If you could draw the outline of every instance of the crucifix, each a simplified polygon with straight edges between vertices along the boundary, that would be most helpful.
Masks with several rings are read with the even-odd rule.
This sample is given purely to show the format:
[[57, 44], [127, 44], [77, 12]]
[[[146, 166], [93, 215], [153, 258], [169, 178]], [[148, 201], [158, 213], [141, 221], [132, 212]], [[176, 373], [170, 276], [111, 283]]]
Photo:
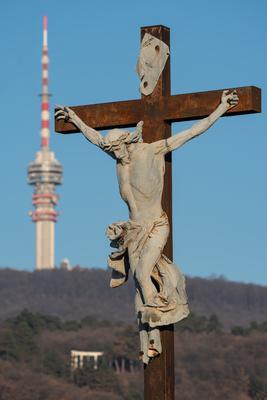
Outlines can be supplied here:
[[[113, 247], [117, 249], [109, 258], [109, 264], [113, 270], [111, 286], [116, 287], [126, 281], [130, 267], [135, 280], [137, 293], [136, 306], [138, 316], [140, 335], [144, 333], [141, 356], [144, 362], [145, 400], [174, 400], [174, 327], [173, 323], [187, 316], [188, 312], [182, 273], [171, 263], [172, 255], [172, 194], [171, 153], [189, 140], [205, 131], [223, 114], [227, 116], [261, 112], [261, 92], [259, 88], [251, 86], [232, 89], [175, 95], [170, 94], [170, 58], [169, 54], [170, 38], [169, 28], [160, 25], [141, 28], [142, 48], [149, 47], [151, 65], [145, 61], [139, 63], [139, 73], [141, 80], [141, 99], [92, 105], [68, 107], [59, 107], [56, 111], [56, 131], [62, 133], [71, 133], [82, 132], [87, 139], [117, 160], [117, 172], [121, 195], [128, 205], [130, 217], [129, 221], [112, 224], [107, 228], [107, 234]], [[171, 136], [171, 122], [203, 119], [191, 128], [175, 136]], [[153, 57], [156, 61], [155, 74], [145, 70], [153, 65]], [[97, 131], [111, 129], [105, 137]], [[135, 132], [130, 132], [123, 128], [136, 126]], [[155, 54], [151, 59], [151, 51]]]

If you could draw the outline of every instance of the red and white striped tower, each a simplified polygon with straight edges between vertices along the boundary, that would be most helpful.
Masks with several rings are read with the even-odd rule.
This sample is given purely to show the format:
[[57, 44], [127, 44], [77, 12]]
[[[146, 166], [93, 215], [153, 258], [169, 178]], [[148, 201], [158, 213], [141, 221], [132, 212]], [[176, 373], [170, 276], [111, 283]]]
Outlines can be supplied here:
[[28, 165], [28, 183], [35, 186], [32, 200], [35, 210], [30, 213], [33, 222], [36, 223], [36, 269], [51, 269], [55, 267], [55, 243], [55, 224], [57, 220], [58, 213], [55, 209], [58, 199], [55, 190], [56, 185], [62, 184], [62, 174], [63, 172], [61, 164], [57, 161], [54, 154], [49, 147], [50, 132], [49, 127], [49, 103], [48, 80], [48, 66], [49, 62], [48, 53], [47, 17], [45, 16], [43, 22], [43, 39], [42, 62], [41, 123], [41, 149], [37, 152], [35, 160]]
[[43, 38], [42, 61], [42, 95], [41, 93], [42, 100], [41, 107], [42, 111], [41, 118], [41, 148], [49, 148], [49, 139], [50, 135], [49, 130], [49, 103], [48, 80], [48, 66], [49, 62], [48, 53], [48, 41], [47, 22], [47, 18], [48, 17], [44, 16], [43, 23]]

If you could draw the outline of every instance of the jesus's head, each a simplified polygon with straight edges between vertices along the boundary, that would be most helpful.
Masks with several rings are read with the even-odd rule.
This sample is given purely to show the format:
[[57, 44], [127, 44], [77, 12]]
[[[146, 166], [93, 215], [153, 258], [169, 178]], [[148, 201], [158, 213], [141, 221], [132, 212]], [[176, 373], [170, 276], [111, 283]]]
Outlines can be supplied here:
[[139, 143], [143, 141], [142, 136], [142, 131], [143, 121], [140, 121], [136, 127], [136, 131], [132, 132], [120, 129], [114, 129], [110, 130], [104, 139], [102, 146], [103, 150], [114, 154], [115, 158], [123, 163], [121, 164], [126, 164], [130, 162], [130, 157], [128, 149], [128, 146], [134, 143]]

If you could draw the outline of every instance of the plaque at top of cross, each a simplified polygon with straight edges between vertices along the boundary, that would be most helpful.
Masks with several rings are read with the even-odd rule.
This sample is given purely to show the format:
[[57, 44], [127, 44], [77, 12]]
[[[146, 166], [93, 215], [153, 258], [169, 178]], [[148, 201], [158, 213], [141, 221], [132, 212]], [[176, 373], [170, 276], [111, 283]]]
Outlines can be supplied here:
[[[137, 289], [135, 302], [141, 343], [140, 357], [146, 365], [145, 372], [145, 400], [174, 400], [174, 387], [173, 324], [189, 315], [183, 274], [172, 262], [171, 213], [171, 152], [206, 131], [221, 115], [233, 115], [260, 112], [261, 102], [259, 89], [254, 86], [170, 96], [170, 50], [169, 29], [163, 26], [154, 26], [141, 28], [141, 49], [137, 69], [141, 81], [140, 86], [142, 99], [85, 106], [67, 107], [58, 107], [56, 111], [56, 131], [63, 133], [82, 132], [88, 140], [116, 160], [117, 173], [121, 196], [129, 207], [129, 220], [108, 225], [107, 234], [115, 250], [109, 257], [108, 262], [112, 270], [111, 287], [117, 287], [126, 281], [130, 269]], [[171, 137], [171, 122], [201, 119], [190, 128]], [[101, 129], [112, 129], [105, 137], [100, 133]], [[134, 126], [135, 130], [131, 132], [123, 128]]]

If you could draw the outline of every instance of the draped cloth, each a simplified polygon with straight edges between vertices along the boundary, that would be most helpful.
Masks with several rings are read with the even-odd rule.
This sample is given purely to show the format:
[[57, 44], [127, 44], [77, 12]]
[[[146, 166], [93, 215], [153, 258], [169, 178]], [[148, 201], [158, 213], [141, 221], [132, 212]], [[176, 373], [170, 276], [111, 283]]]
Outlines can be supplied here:
[[140, 223], [132, 220], [126, 221], [119, 221], [108, 226], [106, 233], [111, 242], [111, 247], [117, 249], [108, 256], [108, 264], [112, 271], [110, 285], [113, 289], [123, 284], [127, 281], [130, 268], [134, 278], [136, 290], [136, 294], [135, 305], [139, 327], [141, 343], [141, 350], [140, 354], [143, 362], [148, 363], [149, 358], [161, 353], [161, 345], [159, 327], [165, 325], [176, 323], [186, 317], [189, 313], [187, 298], [185, 287], [185, 280], [180, 269], [160, 251], [158, 261], [150, 267], [151, 273], [147, 278], [152, 280], [154, 287], [154, 294], [153, 301], [149, 304], [145, 304], [143, 299], [141, 286], [142, 288], [143, 283], [138, 281], [140, 262], [145, 253], [154, 250], [150, 245], [153, 241], [161, 250], [165, 246], [169, 231], [169, 225], [167, 216], [164, 212], [161, 217], [153, 221], [148, 221]]

